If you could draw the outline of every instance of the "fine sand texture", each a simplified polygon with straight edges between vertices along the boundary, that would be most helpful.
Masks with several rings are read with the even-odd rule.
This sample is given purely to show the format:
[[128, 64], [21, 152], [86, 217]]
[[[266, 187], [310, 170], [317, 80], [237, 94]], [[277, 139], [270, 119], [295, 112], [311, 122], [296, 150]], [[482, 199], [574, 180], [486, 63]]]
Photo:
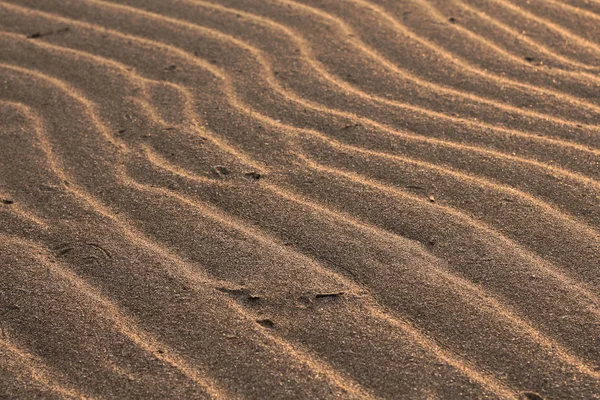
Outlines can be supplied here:
[[596, 399], [600, 399], [600, 0], [0, 0], [0, 399]]

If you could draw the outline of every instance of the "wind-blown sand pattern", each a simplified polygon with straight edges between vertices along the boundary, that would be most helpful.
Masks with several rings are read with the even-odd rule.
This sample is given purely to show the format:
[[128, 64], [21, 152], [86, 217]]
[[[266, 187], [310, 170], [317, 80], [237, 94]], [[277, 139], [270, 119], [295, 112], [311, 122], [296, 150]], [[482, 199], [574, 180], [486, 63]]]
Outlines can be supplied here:
[[600, 399], [600, 0], [170, 0], [0, 0], [0, 398], [215, 398]]

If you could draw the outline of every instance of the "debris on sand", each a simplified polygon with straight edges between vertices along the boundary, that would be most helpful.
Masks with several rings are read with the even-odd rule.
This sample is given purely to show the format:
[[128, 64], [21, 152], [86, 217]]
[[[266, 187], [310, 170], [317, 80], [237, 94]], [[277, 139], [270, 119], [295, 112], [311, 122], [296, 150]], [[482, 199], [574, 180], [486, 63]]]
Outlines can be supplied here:
[[28, 39], [33, 39], [51, 35], [53, 34], [57, 34], [66, 32], [70, 30], [70, 28], [68, 27], [63, 27], [65, 28], [60, 28], [56, 30], [42, 33], [43, 32], [38, 31], [27, 36]]
[[230, 174], [230, 170], [225, 166], [219, 165], [213, 167], [213, 171], [218, 175], [222, 176], [226, 176]]
[[275, 323], [270, 319], [259, 319], [255, 321], [260, 325], [266, 328], [273, 328], [275, 327]]
[[319, 293], [315, 295], [315, 298], [336, 298], [341, 296], [345, 293], [343, 292], [336, 292], [332, 293]]
[[260, 179], [262, 176], [260, 173], [253, 171], [249, 172], [244, 173], [245, 176], [251, 179], [256, 180]]

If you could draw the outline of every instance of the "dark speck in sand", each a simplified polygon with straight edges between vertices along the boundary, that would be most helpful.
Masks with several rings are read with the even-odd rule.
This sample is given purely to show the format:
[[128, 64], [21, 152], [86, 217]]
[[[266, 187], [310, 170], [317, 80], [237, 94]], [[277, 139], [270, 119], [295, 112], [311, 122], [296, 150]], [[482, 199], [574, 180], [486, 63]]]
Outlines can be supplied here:
[[248, 172], [244, 174], [247, 177], [251, 179], [256, 180], [260, 179], [262, 176], [261, 174], [253, 171], [254, 172]]
[[522, 392], [521, 394], [521, 398], [524, 400], [544, 400], [544, 398], [540, 395], [538, 393], [532, 392]]
[[230, 174], [230, 173], [229, 169], [225, 166], [221, 166], [219, 165], [212, 168], [217, 175], [220, 175], [225, 176]]
[[256, 321], [258, 324], [266, 328], [273, 328], [275, 327], [275, 323], [270, 319], [260, 319]]
[[315, 295], [315, 298], [336, 298], [341, 296], [345, 293], [343, 292], [337, 292], [333, 293], [319, 293]]

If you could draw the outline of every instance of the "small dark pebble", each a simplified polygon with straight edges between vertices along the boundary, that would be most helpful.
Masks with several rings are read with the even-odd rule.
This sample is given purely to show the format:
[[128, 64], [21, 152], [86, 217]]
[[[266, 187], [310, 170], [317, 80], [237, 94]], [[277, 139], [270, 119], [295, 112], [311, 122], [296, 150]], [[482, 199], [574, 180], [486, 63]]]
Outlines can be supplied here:
[[120, 134], [124, 133], [125, 131], [126, 133], [126, 129], [119, 129], [118, 132]]
[[216, 290], [220, 291], [220, 292], [228, 294], [237, 296], [241, 295], [245, 295], [248, 294], [248, 290], [246, 289], [241, 288], [237, 289], [231, 289], [224, 287], [217, 287]]
[[457, 20], [453, 17], [450, 17], [449, 20], [449, 22], [453, 23]]
[[528, 56], [524, 57], [525, 60], [529, 62], [535, 61], [534, 60], [534, 58], [530, 56]]
[[255, 302], [261, 299], [261, 296], [251, 295], [248, 289], [241, 288], [237, 289], [231, 289], [223, 287], [217, 287], [216, 290], [239, 298], [240, 297], [244, 298], [248, 301], [253, 302]]
[[523, 400], [544, 400], [544, 398], [540, 395], [538, 393], [532, 392], [523, 392], [522, 391], [521, 396]]
[[10, 199], [3, 199], [2, 202], [3, 204], [7, 204], [7, 205], [15, 203], [14, 202], [14, 201]]
[[343, 292], [339, 292], [335, 293], [319, 293], [315, 295], [315, 298], [333, 298], [341, 296], [345, 293]]
[[230, 172], [228, 168], [224, 166], [217, 166], [213, 167], [214, 170], [217, 175], [229, 175]]
[[50, 31], [45, 33], [39, 32], [40, 31], [34, 33], [27, 36], [27, 38], [39, 38], [43, 36], [47, 36], [49, 35], [63, 33], [68, 31], [71, 29], [68, 27], [63, 27], [65, 28], [61, 28], [54, 31]]
[[169, 71], [173, 71], [176, 70], [177, 66], [174, 64], [171, 65], [165, 68], [165, 70]]
[[261, 174], [256, 172], [248, 172], [243, 174], [245, 175], [245, 176], [251, 179], [257, 180], [261, 178]]
[[255, 321], [263, 327], [269, 328], [273, 328], [275, 327], [275, 323], [270, 319], [260, 319]]
[[73, 249], [72, 247], [69, 247], [62, 249], [57, 252], [57, 256], [62, 256], [72, 251]]

